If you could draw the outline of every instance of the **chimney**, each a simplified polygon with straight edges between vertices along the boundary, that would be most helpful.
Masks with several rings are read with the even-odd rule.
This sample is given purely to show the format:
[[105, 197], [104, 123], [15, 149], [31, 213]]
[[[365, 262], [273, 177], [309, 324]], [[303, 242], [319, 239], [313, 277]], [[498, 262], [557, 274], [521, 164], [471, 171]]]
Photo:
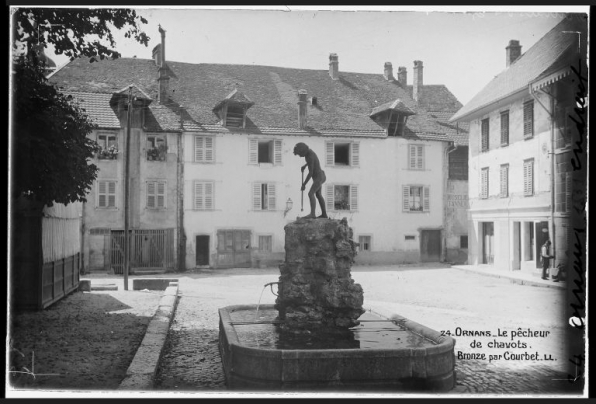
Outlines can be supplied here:
[[407, 72], [406, 67], [400, 66], [398, 69], [398, 82], [402, 85], [400, 86], [405, 87], [407, 84]]
[[305, 129], [307, 124], [307, 91], [302, 89], [298, 91], [298, 99], [299, 97], [298, 106], [298, 121], [300, 129]]
[[518, 40], [511, 40], [510, 39], [509, 44], [506, 48], [506, 67], [508, 67], [516, 60], [521, 56], [521, 50], [522, 48]]
[[161, 35], [161, 40], [160, 59], [160, 65], [162, 68], [165, 64], [166, 59], [165, 56], [165, 49], [166, 51], [165, 42], [165, 33], [166, 31], [161, 28], [161, 25], [159, 25], [158, 28]]
[[338, 68], [338, 55], [335, 53], [331, 53], [329, 56], [329, 73], [331, 77], [334, 81], [339, 79]]
[[159, 67], [161, 62], [161, 44], [157, 44], [153, 49], [152, 54], [152, 59], [154, 60], [155, 64], [155, 65]]
[[169, 78], [165, 61], [165, 31], [159, 25], [159, 31], [161, 35], [161, 44], [157, 45], [154, 49], [154, 59], [159, 67], [158, 86], [159, 90], [158, 95], [158, 100], [160, 104], [165, 104], [166, 102], [169, 86]]
[[167, 67], [160, 67], [159, 70], [158, 85], [159, 89], [158, 98], [159, 103], [162, 104], [166, 103], [166, 100], [169, 87], [169, 77], [167, 73]]
[[394, 80], [393, 73], [392, 63], [390, 62], [385, 62], [384, 67], [384, 78], [389, 81], [390, 81]]
[[413, 97], [414, 101], [418, 102], [420, 97], [423, 84], [423, 65], [422, 61], [416, 60], [414, 62], [413, 85]]

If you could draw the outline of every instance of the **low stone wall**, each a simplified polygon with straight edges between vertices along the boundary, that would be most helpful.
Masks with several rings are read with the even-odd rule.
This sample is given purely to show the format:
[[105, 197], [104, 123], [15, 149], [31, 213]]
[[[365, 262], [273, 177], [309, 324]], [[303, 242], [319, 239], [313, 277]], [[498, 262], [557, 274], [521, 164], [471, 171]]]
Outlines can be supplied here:
[[151, 290], [165, 290], [170, 284], [170, 282], [175, 282], [177, 285], [178, 279], [168, 278], [141, 278], [132, 280], [133, 286], [133, 290], [142, 290], [146, 289]]

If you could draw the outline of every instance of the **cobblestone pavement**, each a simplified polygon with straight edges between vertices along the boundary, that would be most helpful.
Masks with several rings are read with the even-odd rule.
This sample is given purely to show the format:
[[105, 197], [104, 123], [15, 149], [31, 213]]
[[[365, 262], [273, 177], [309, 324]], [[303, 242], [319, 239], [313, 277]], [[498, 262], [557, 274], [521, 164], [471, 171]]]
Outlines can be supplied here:
[[[565, 303], [564, 292], [554, 289], [512, 284], [506, 280], [472, 274], [448, 268], [428, 267], [409, 268], [397, 267], [353, 267], [352, 274], [353, 279], [362, 285], [365, 295], [364, 306], [383, 315], [396, 313], [436, 330], [450, 333], [456, 340], [456, 387], [446, 395], [547, 395], [582, 394], [567, 379], [564, 327], [566, 323], [561, 309]], [[227, 392], [218, 347], [218, 308], [239, 304], [272, 304], [276, 298], [269, 289], [262, 288], [266, 283], [278, 281], [279, 272], [276, 268], [252, 269], [211, 270], [179, 277], [181, 294], [156, 381], [156, 390], [166, 391], [223, 393]], [[548, 355], [553, 361], [495, 360], [477, 360], [465, 355], [482, 353], [498, 356], [505, 355], [539, 352], [541, 356]], [[486, 345], [493, 342], [526, 343], [525, 349], [517, 348], [487, 349]], [[549, 332], [545, 337], [526, 338], [510, 337], [512, 333], [527, 330]], [[475, 340], [485, 345], [481, 350], [470, 346]], [[468, 334], [479, 331], [485, 333], [482, 337]], [[510, 335], [506, 338], [496, 336], [505, 331]], [[466, 359], [457, 359], [457, 351]]]

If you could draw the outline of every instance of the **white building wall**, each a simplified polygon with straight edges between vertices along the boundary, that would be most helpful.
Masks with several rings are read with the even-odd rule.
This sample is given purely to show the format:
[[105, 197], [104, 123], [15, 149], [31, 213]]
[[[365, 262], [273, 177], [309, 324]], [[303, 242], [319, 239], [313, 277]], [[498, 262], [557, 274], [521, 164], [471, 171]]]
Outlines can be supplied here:
[[[469, 177], [470, 218], [469, 239], [469, 264], [482, 264], [482, 222], [494, 222], [494, 266], [498, 269], [535, 271], [536, 259], [526, 262], [517, 262], [513, 254], [519, 247], [512, 242], [517, 236], [514, 231], [517, 222], [530, 222], [534, 224], [550, 220], [551, 190], [551, 123], [549, 114], [543, 107], [550, 108], [550, 101], [547, 95], [540, 94], [534, 102], [534, 136], [528, 140], [523, 137], [523, 103], [532, 99], [532, 95], [527, 95], [507, 105], [503, 105], [478, 119], [470, 122]], [[524, 196], [524, 179], [523, 166], [526, 159], [534, 159], [534, 196]], [[509, 164], [509, 197], [500, 197], [500, 168], [501, 164]], [[501, 146], [500, 113], [509, 109], [509, 145]], [[481, 120], [489, 118], [489, 151], [481, 153]], [[489, 167], [489, 187], [488, 198], [480, 199], [481, 183], [481, 170], [485, 167]], [[528, 237], [521, 228], [522, 238]]]
[[[217, 247], [217, 229], [244, 229], [252, 231], [251, 247], [256, 249], [259, 234], [273, 235], [272, 256], [279, 261], [284, 260], [284, 225], [310, 212], [308, 193], [311, 181], [304, 192], [304, 211], [301, 212], [300, 167], [305, 164], [305, 159], [292, 154], [296, 143], [303, 142], [316, 152], [328, 179], [323, 187], [323, 197], [327, 200], [325, 185], [358, 185], [358, 211], [328, 211], [328, 217], [335, 219], [347, 218], [357, 243], [359, 235], [371, 235], [372, 251], [359, 254], [362, 263], [418, 261], [420, 245], [419, 232], [421, 228], [440, 229], [443, 223], [443, 181], [442, 162], [444, 158], [444, 142], [412, 141], [401, 138], [341, 138], [234, 134], [228, 133], [215, 135], [215, 163], [194, 163], [194, 133], [187, 132], [184, 136], [184, 224], [187, 240], [187, 268], [195, 267], [196, 235], [210, 235], [210, 265], [213, 266]], [[282, 165], [265, 164], [253, 165], [248, 163], [249, 149], [249, 138], [282, 139]], [[326, 166], [325, 142], [330, 140], [345, 142], [359, 142], [359, 167]], [[430, 187], [430, 212], [402, 213], [402, 188], [403, 184], [418, 184]], [[252, 185], [254, 181], [276, 183], [276, 209], [272, 211], [254, 211], [252, 207]], [[196, 180], [214, 182], [215, 209], [207, 211], [193, 210], [193, 185]], [[407, 145], [413, 143], [423, 144], [425, 148], [425, 168], [419, 172], [407, 169], [408, 150]], [[293, 200], [293, 208], [283, 217], [287, 199]], [[405, 240], [405, 234], [416, 235], [414, 242]], [[321, 210], [317, 203], [317, 216]]]

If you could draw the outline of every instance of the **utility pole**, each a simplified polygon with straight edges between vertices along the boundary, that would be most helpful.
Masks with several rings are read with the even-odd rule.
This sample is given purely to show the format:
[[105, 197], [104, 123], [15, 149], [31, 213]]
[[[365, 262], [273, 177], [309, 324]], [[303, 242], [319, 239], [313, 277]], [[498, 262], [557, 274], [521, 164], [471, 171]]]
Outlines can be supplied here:
[[129, 183], [130, 151], [130, 143], [132, 115], [132, 84], [129, 88], [128, 100], [127, 117], [127, 129], [125, 153], [125, 176], [124, 183], [125, 181], [124, 200], [124, 267], [123, 271], [124, 277], [124, 290], [128, 290], [128, 283], [129, 265], [130, 261], [129, 256], [130, 243], [129, 230]]

